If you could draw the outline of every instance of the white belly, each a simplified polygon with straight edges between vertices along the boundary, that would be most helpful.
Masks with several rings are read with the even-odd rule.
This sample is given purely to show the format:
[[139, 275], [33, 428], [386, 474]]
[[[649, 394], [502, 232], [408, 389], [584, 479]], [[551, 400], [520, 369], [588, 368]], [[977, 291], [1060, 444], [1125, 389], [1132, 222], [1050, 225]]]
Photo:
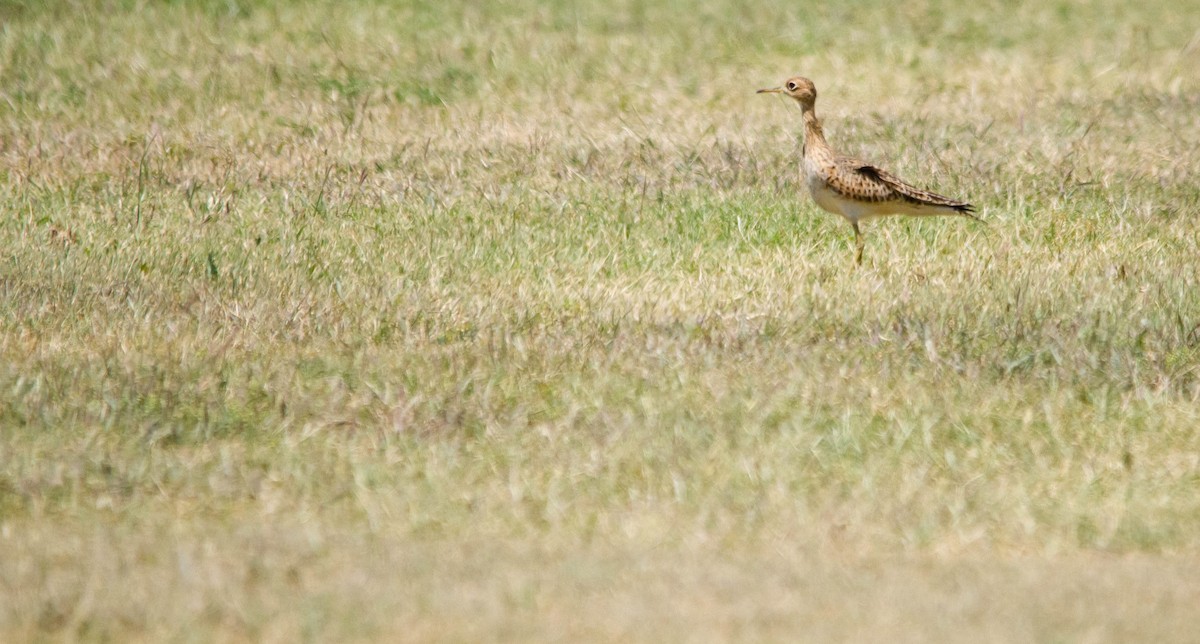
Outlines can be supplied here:
[[811, 196], [818, 206], [827, 211], [836, 214], [848, 217], [842, 206], [845, 200], [827, 187], [827, 185], [818, 177], [810, 173], [807, 178], [807, 183]]

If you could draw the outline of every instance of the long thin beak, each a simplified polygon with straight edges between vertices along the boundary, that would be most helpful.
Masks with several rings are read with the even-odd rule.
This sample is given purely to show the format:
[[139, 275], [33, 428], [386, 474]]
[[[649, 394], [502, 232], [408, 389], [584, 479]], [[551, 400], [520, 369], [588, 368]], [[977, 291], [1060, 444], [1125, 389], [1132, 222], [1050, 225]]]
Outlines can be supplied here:
[[770, 88], [760, 89], [755, 92], [759, 94], [764, 93], [783, 93], [782, 87], [777, 87], [775, 88]]

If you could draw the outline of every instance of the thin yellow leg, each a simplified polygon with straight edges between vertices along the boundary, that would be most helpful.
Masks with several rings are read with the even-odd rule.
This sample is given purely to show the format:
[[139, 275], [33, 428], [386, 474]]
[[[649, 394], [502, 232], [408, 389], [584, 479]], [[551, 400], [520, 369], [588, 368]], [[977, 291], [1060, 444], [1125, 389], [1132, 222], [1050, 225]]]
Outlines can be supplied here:
[[864, 241], [858, 224], [855, 220], [852, 224], [855, 233], [856, 251], [855, 259], [856, 265], [861, 266], [862, 262], [864, 247]]

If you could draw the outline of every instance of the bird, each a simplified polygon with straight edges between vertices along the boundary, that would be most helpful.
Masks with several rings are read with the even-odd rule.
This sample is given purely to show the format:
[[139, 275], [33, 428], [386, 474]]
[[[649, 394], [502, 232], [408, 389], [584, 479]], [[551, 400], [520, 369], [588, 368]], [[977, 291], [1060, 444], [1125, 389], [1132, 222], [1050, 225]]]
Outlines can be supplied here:
[[972, 204], [915, 187], [876, 165], [836, 153], [827, 142], [815, 110], [817, 91], [813, 81], [803, 76], [796, 76], [786, 80], [782, 86], [757, 90], [758, 94], [782, 94], [795, 100], [801, 106], [804, 131], [802, 168], [805, 181], [813, 199], [822, 209], [842, 216], [853, 226], [856, 245], [855, 264], [861, 266], [865, 243], [858, 222], [868, 219], [888, 215], [960, 215], [979, 221]]

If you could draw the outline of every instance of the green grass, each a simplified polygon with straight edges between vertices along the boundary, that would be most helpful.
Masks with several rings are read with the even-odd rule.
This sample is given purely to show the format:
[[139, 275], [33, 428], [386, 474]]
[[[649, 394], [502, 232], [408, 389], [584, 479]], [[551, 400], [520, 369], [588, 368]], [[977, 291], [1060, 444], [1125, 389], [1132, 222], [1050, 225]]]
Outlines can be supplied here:
[[[1174, 2], [832, 4], [779, 2], [458, 3], [0, 0], [0, 555], [0, 641], [119, 641], [548, 640], [1189, 641], [1200, 626], [1200, 196], [1193, 171], [1200, 166], [1200, 7]], [[830, 142], [922, 185], [974, 201], [985, 221], [889, 219], [866, 224], [867, 265], [855, 270], [850, 227], [812, 205], [798, 176], [798, 111], [754, 92], [797, 72], [815, 79]]]

